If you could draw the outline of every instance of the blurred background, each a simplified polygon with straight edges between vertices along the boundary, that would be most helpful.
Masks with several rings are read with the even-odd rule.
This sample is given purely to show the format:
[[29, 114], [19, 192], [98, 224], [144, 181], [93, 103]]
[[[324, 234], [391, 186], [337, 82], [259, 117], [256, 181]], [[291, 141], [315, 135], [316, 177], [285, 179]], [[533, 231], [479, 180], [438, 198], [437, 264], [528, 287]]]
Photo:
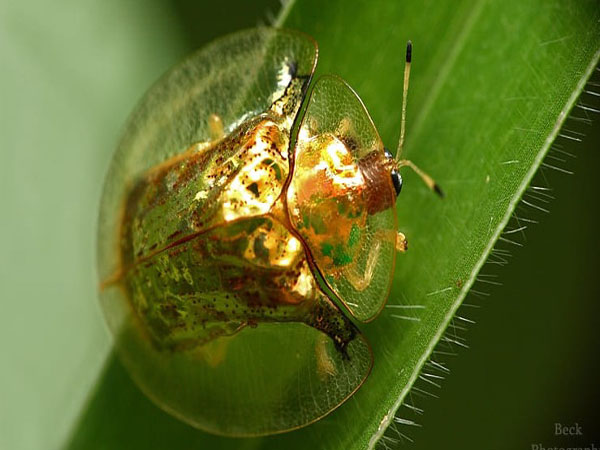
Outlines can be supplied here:
[[[237, 2], [222, 4], [175, 0], [82, 2], [22, 3], [0, 2], [0, 155], [0, 247], [0, 284], [1, 288], [0, 343], [4, 360], [0, 374], [0, 448], [57, 448], [68, 440], [110, 352], [110, 340], [97, 305], [94, 259], [96, 217], [103, 177], [124, 122], [138, 98], [160, 74], [191, 51], [215, 37], [234, 30], [269, 22], [279, 9], [278, 1]], [[401, 430], [415, 441], [409, 448], [515, 449], [543, 445], [600, 446], [599, 408], [600, 336], [600, 238], [597, 230], [600, 218], [597, 173], [600, 168], [600, 126], [569, 122], [568, 128], [584, 133], [583, 143], [561, 139], [552, 155], [567, 160], [557, 165], [575, 174], [569, 175], [549, 169], [538, 175], [538, 184], [553, 187], [549, 214], [527, 209], [525, 216], [539, 221], [519, 239], [523, 247], [510, 247], [510, 265], [501, 268], [486, 265], [482, 271], [503, 284], [474, 287], [488, 295], [469, 296], [467, 302], [481, 307], [460, 311], [475, 322], [466, 333], [469, 350], [460, 349], [448, 362], [451, 372], [434, 398], [414, 399], [425, 412], [418, 420], [419, 426]], [[562, 440], [554, 436], [554, 423], [580, 424], [584, 436]], [[600, 109], [599, 97], [586, 93], [583, 101]], [[132, 384], [125, 389], [140, 402], [147, 402]], [[597, 71], [589, 91], [600, 92], [600, 77]], [[117, 363], [110, 373], [127, 381]]]

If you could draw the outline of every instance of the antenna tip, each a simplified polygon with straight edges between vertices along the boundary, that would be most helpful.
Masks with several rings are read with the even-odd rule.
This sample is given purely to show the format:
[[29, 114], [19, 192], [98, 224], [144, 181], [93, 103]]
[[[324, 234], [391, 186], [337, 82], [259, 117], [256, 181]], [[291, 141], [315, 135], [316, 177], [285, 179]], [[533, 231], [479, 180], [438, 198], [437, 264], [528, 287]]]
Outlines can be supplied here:
[[407, 42], [406, 53], [406, 62], [409, 63], [411, 62], [412, 56], [412, 43], [410, 40]]
[[433, 186], [433, 189], [436, 194], [441, 198], [444, 198], [445, 196], [444, 192], [442, 190], [438, 184], [436, 182]]

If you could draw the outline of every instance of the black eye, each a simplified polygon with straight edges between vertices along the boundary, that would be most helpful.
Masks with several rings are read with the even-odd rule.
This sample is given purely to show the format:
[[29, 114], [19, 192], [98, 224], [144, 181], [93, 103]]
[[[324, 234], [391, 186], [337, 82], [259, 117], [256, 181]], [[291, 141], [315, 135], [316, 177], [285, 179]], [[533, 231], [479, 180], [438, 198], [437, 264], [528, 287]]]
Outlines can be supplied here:
[[397, 197], [400, 193], [402, 188], [402, 178], [398, 171], [396, 170], [392, 170], [391, 172], [391, 176], [392, 180], [396, 193]]
[[[400, 194], [402, 187], [402, 178], [398, 171], [394, 169], [390, 173], [394, 187], [396, 192], [396, 197]], [[393, 155], [391, 153], [388, 149], [384, 147], [384, 152], [385, 156], [389, 159], [394, 159]]]

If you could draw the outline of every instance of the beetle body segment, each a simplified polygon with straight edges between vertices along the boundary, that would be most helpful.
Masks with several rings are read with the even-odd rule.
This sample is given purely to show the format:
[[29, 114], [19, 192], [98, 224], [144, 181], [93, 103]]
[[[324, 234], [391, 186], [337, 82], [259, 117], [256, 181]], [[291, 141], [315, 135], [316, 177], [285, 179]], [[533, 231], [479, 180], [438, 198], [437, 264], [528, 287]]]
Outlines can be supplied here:
[[289, 120], [271, 111], [246, 121], [223, 139], [207, 145], [198, 144], [185, 151], [185, 159], [179, 156], [152, 169], [136, 183], [128, 198], [122, 228], [122, 258], [126, 267], [122, 281], [135, 310], [147, 327], [156, 345], [174, 349], [193, 349], [219, 337], [234, 334], [245, 326], [266, 322], [301, 322], [327, 333], [339, 348], [344, 348], [356, 333], [354, 327], [321, 291], [310, 269], [302, 242], [269, 212], [280, 198], [289, 171]]
[[[323, 76], [315, 85], [299, 130], [295, 153], [294, 171], [287, 194], [291, 221], [307, 244], [317, 268], [328, 285], [353, 316], [362, 321], [371, 320], [380, 312], [389, 293], [396, 257], [396, 221], [394, 189], [389, 174], [391, 169], [384, 152], [383, 144], [362, 102], [343, 80], [332, 76]], [[385, 176], [375, 180], [376, 174]]]

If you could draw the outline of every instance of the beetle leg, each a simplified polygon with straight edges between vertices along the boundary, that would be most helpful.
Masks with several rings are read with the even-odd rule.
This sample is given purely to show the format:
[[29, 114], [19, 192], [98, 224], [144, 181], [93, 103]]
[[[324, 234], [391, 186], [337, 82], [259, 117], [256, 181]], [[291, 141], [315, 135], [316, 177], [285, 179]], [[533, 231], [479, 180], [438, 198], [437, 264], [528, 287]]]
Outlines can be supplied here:
[[343, 274], [353, 287], [358, 291], [363, 291], [369, 286], [378, 260], [381, 249], [381, 242], [385, 241], [393, 243], [397, 251], [404, 252], [408, 250], [408, 244], [405, 235], [400, 232], [394, 232], [391, 230], [379, 230], [375, 235], [374, 239], [375, 243], [370, 249], [365, 266], [364, 272], [361, 274], [358, 269], [356, 260], [343, 269]]
[[319, 124], [317, 120], [317, 119], [312, 116], [307, 119], [305, 119], [309, 131], [309, 135], [310, 137], [315, 136], [318, 132], [318, 128]]
[[359, 272], [356, 261], [345, 267], [343, 272], [350, 284], [358, 291], [364, 291], [370, 284], [379, 255], [381, 248], [381, 243], [378, 239], [370, 249], [367, 258], [363, 274]]
[[224, 127], [221, 117], [216, 114], [211, 114], [208, 119], [208, 123], [212, 140], [215, 141], [221, 139], [225, 136]]
[[[202, 345], [200, 345], [191, 350], [191, 354], [200, 359], [204, 360], [209, 367], [214, 368], [219, 366], [225, 359], [228, 347], [232, 340], [232, 336], [225, 334], [217, 338]], [[245, 326], [245, 325], [238, 326], [238, 331]]]
[[327, 346], [328, 341], [328, 337], [322, 333], [318, 339], [315, 346], [315, 353], [317, 365], [317, 371], [319, 376], [322, 381], [324, 381], [331, 377], [337, 375], [336, 367], [331, 355], [329, 354]]
[[345, 118], [342, 118], [336, 130], [339, 136], [346, 136], [350, 134], [352, 132], [354, 132], [354, 128], [353, 124], [348, 117], [343, 117]]
[[402, 252], [406, 252], [408, 248], [408, 245], [407, 240], [405, 236], [402, 232], [397, 232], [396, 237], [396, 244], [395, 246], [397, 251]]

